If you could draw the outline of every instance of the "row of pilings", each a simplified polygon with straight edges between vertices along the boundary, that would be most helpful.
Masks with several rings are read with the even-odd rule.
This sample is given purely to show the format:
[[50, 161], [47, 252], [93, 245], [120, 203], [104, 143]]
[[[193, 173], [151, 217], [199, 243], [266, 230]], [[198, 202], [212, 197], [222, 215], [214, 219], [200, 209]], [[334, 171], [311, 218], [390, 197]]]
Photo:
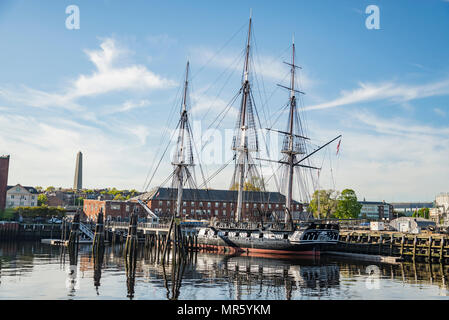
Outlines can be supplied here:
[[[138, 252], [139, 249], [143, 251], [144, 256], [162, 266], [165, 287], [167, 291], [167, 299], [178, 299], [180, 291], [183, 276], [187, 265], [197, 260], [198, 242], [196, 235], [188, 235], [182, 232], [180, 225], [174, 217], [171, 220], [168, 232], [162, 233], [154, 233], [144, 234], [139, 240], [139, 235], [137, 226], [138, 214], [136, 210], [131, 213], [126, 238], [123, 232], [116, 233], [112, 233], [104, 228], [104, 216], [101, 209], [97, 219], [92, 247], [92, 254], [94, 265], [94, 284], [97, 290], [100, 285], [101, 271], [104, 258], [106, 238], [111, 240], [110, 242], [114, 249], [117, 245], [123, 253], [125, 264], [125, 269], [127, 280], [127, 297], [132, 300], [134, 296], [135, 277]], [[70, 269], [74, 279], [75, 275], [78, 257], [80, 230], [80, 214], [78, 211], [74, 217], [69, 234], [61, 235], [61, 242], [66, 244], [70, 259]], [[68, 235], [68, 241], [65, 241]]]

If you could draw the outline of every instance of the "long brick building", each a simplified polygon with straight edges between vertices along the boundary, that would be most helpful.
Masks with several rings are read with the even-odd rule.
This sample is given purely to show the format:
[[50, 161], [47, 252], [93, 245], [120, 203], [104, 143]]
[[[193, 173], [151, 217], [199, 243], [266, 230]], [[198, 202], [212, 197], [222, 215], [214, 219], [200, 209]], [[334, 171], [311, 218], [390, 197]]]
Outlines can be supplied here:
[[[145, 212], [137, 202], [137, 198], [146, 203], [150, 209], [161, 217], [170, 216], [174, 211], [176, 207], [176, 202], [177, 190], [170, 188], [157, 188], [152, 191], [126, 201], [103, 200], [101, 199], [96, 200], [84, 199], [84, 212], [87, 217], [94, 219], [102, 207], [107, 219], [122, 219], [128, 217], [136, 205], [141, 214], [145, 216]], [[224, 190], [211, 190], [183, 189], [183, 199], [181, 216], [190, 219], [207, 219], [214, 217], [221, 219], [232, 219], [236, 210], [237, 198], [238, 191]], [[285, 196], [277, 192], [266, 192], [244, 191], [244, 198], [243, 219], [251, 220], [258, 219], [259, 215], [269, 215], [274, 212], [279, 218], [283, 218], [285, 205]], [[294, 219], [299, 217], [303, 210], [303, 206], [299, 202], [293, 201], [291, 211]]]
[[4, 210], [6, 206], [7, 180], [8, 182], [9, 161], [10, 156], [8, 155], [6, 156], [0, 156], [0, 211]]

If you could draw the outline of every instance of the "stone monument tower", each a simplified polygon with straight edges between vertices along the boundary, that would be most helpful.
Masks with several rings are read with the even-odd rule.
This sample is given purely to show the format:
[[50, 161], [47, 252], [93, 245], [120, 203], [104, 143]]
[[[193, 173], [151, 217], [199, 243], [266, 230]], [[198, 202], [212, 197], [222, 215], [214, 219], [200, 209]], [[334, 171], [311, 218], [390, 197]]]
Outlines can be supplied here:
[[80, 152], [78, 152], [76, 160], [76, 165], [74, 181], [74, 185], [73, 189], [77, 190], [81, 190], [82, 188], [82, 153]]

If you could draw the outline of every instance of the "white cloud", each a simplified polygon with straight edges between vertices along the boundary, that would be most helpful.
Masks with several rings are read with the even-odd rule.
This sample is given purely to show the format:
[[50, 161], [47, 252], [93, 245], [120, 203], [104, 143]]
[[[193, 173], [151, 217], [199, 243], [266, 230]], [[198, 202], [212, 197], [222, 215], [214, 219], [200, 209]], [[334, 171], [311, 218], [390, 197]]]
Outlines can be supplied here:
[[129, 54], [128, 50], [119, 46], [114, 39], [108, 38], [102, 41], [99, 50], [84, 50], [89, 59], [96, 67], [95, 71], [87, 75], [83, 74], [79, 75], [77, 79], [71, 81], [69, 87], [64, 89], [62, 93], [50, 93], [35, 89], [23, 87], [18, 90], [2, 87], [0, 87], [0, 95], [7, 100], [35, 107], [60, 107], [75, 110], [84, 109], [76, 103], [76, 100], [83, 97], [99, 95], [117, 91], [134, 90], [145, 90], [170, 88], [177, 84], [173, 81], [162, 77], [149, 70], [145, 66], [136, 64], [125, 66], [121, 66], [122, 62]]
[[149, 100], [144, 99], [137, 101], [131, 100], [127, 100], [123, 103], [121, 105], [115, 106], [108, 106], [103, 109], [107, 109], [102, 113], [105, 114], [112, 114], [126, 112], [134, 109], [147, 107], [151, 104]]
[[342, 91], [340, 97], [330, 101], [305, 107], [305, 110], [315, 110], [331, 108], [358, 103], [374, 101], [388, 99], [395, 102], [402, 103], [415, 99], [441, 95], [449, 95], [449, 79], [444, 79], [444, 80], [422, 85], [405, 85], [389, 82], [377, 84], [365, 83], [359, 83], [359, 88], [349, 91]]
[[106, 187], [114, 186], [125, 189], [132, 188], [141, 189], [144, 181], [144, 174], [148, 167], [147, 159], [153, 158], [152, 150], [141, 147], [148, 134], [147, 128], [139, 126], [131, 127], [128, 131], [126, 125], [115, 128], [121, 134], [110, 134], [92, 126], [80, 124], [74, 121], [54, 118], [49, 118], [44, 120], [29, 116], [2, 114], [0, 118], [0, 126], [2, 130], [0, 137], [0, 154], [11, 154], [8, 184], [21, 183], [27, 185], [57, 186], [72, 187], [76, 153], [82, 150], [84, 159], [83, 166], [83, 183], [85, 187]]
[[[367, 200], [405, 201], [432, 201], [437, 193], [448, 190], [449, 168], [446, 163], [449, 156], [449, 126], [434, 127], [414, 121], [391, 118], [384, 118], [365, 111], [354, 113], [345, 113], [341, 115], [348, 120], [330, 126], [312, 126], [312, 136], [318, 134], [329, 137], [335, 136], [335, 127], [343, 134], [339, 156], [335, 158], [335, 145], [329, 147], [333, 156], [333, 172], [337, 189], [341, 190], [348, 187], [354, 189], [360, 198], [366, 197]], [[329, 164], [327, 159], [324, 166], [328, 168], [321, 178], [324, 187], [332, 187]], [[315, 159], [320, 159], [321, 155], [317, 155]]]
[[[229, 69], [238, 72], [242, 73], [244, 60], [242, 54], [237, 52], [217, 53], [211, 49], [202, 47], [192, 49], [194, 61], [198, 61], [199, 65]], [[254, 68], [249, 70], [255, 72], [258, 77], [262, 76], [264, 81], [269, 80], [283, 84], [286, 80], [288, 86], [290, 71], [289, 66], [283, 63], [282, 58], [265, 55], [260, 55], [255, 58], [250, 68]], [[297, 77], [301, 79], [301, 87], [310, 88], [315, 82], [302, 70], [298, 72]]]
[[446, 116], [446, 112], [439, 108], [434, 108], [433, 111], [438, 115], [444, 117]]

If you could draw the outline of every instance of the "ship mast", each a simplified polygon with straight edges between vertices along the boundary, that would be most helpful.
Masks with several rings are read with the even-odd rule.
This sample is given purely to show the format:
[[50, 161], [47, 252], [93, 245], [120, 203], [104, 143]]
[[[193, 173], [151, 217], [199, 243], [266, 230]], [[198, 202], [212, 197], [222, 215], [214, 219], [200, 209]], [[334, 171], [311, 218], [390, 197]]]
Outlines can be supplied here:
[[295, 49], [294, 38], [293, 41], [292, 47], [291, 72], [290, 95], [290, 108], [288, 130], [288, 135], [286, 136], [287, 142], [287, 147], [280, 152], [284, 153], [287, 157], [288, 169], [287, 185], [286, 204], [285, 208], [284, 221], [286, 225], [292, 223], [292, 218], [291, 214], [292, 206], [292, 201], [294, 165], [295, 160], [296, 156], [299, 152], [294, 145], [294, 117], [296, 110], [296, 104], [295, 87], [294, 89], [295, 81]]
[[182, 199], [184, 179], [184, 173], [188, 174], [187, 170], [188, 162], [185, 161], [185, 132], [188, 127], [188, 120], [186, 104], [187, 96], [188, 82], [189, 62], [187, 62], [183, 96], [180, 122], [178, 139], [178, 143], [177, 156], [172, 164], [175, 166], [175, 176], [177, 179], [177, 184], [178, 188], [177, 195], [177, 202], [175, 216], [179, 217], [181, 214]]
[[248, 159], [248, 151], [249, 153], [247, 142], [246, 132], [248, 128], [246, 121], [247, 106], [250, 92], [249, 73], [249, 58], [250, 48], [251, 26], [252, 20], [250, 15], [245, 57], [244, 71], [244, 75], [242, 87], [243, 92], [240, 113], [240, 145], [235, 148], [238, 152], [239, 179], [238, 188], [237, 209], [235, 217], [235, 221], [238, 222], [242, 219], [243, 205], [243, 193], [245, 178], [245, 166]]

